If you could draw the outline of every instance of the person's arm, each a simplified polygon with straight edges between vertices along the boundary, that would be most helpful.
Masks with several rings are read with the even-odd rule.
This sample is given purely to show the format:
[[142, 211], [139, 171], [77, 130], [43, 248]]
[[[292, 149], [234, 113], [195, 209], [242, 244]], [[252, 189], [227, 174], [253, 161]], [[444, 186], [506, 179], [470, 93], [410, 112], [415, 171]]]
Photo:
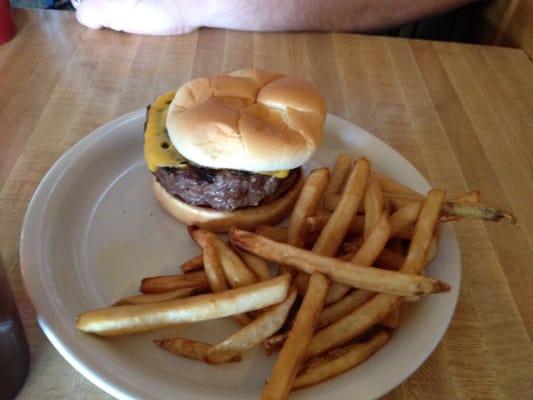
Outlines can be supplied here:
[[87, 0], [83, 0], [77, 11], [78, 20], [89, 27], [96, 28], [105, 27], [125, 32], [147, 34], [178, 34], [193, 31], [201, 26], [252, 31], [338, 31], [365, 32], [381, 30], [442, 13], [472, 1], [473, 0], [269, 0]]

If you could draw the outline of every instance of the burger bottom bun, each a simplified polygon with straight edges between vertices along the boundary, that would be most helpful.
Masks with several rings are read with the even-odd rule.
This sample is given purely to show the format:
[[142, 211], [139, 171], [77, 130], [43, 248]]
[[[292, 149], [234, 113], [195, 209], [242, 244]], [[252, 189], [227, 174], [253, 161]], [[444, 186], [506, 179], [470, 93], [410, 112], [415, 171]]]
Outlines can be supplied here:
[[296, 201], [301, 188], [303, 184], [303, 174], [300, 169], [299, 177], [296, 183], [286, 192], [280, 197], [269, 203], [255, 207], [250, 207], [239, 209], [233, 211], [219, 210], [189, 205], [181, 200], [169, 194], [157, 181], [155, 177], [153, 179], [153, 187], [156, 198], [166, 211], [178, 220], [189, 226], [196, 226], [208, 229], [215, 232], [226, 232], [232, 227], [251, 230], [262, 224], [273, 224], [278, 222], [285, 218], [291, 211]]

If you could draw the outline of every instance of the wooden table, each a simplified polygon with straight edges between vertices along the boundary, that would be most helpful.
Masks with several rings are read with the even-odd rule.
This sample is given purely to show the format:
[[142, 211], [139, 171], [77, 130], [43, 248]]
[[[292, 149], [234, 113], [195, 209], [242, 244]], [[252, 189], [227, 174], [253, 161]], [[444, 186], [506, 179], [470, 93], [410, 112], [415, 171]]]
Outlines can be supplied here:
[[390, 399], [531, 399], [533, 395], [533, 264], [533, 65], [522, 50], [341, 34], [260, 34], [206, 30], [180, 37], [141, 37], [105, 31], [90, 31], [77, 24], [72, 12], [16, 11], [19, 33], [13, 41], [0, 47], [0, 249], [8, 269], [31, 346], [32, 358], [31, 373], [19, 399], [101, 399], [110, 397], [80, 375], [53, 348], [37, 325], [35, 313], [23, 290], [19, 268], [19, 238], [22, 220], [31, 196], [48, 168], [73, 144], [99, 126], [124, 113], [146, 106], [155, 96], [196, 76], [253, 66], [306, 76], [316, 82], [326, 97], [329, 111], [353, 122], [380, 137], [409, 159], [435, 186], [447, 188], [450, 195], [480, 188], [484, 201], [513, 211], [521, 226], [465, 221], [456, 225], [462, 251], [463, 279], [459, 304], [450, 327], [439, 347], [417, 372], [385, 398]]

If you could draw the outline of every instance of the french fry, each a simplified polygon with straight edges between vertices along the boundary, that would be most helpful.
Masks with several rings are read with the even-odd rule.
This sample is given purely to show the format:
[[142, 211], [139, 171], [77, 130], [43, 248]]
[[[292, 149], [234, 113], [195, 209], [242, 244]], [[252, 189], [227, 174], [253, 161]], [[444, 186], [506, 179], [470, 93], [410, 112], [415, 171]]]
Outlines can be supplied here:
[[384, 207], [384, 200], [382, 191], [378, 181], [375, 179], [370, 179], [367, 186], [364, 198], [365, 218], [364, 235], [365, 239], [370, 233], [380, 217], [383, 211]]
[[[331, 214], [327, 214], [325, 215], [308, 217], [306, 220], [307, 221], [308, 231], [312, 233], [316, 232], [320, 232], [328, 221]], [[364, 232], [364, 222], [365, 218], [364, 215], [356, 215], [352, 220], [348, 229], [348, 233], [355, 235], [362, 235]], [[413, 231], [414, 225], [410, 225], [412, 226], [407, 226], [403, 229], [399, 231], [396, 227], [392, 233], [391, 231], [391, 237], [402, 239], [411, 239]]]
[[426, 264], [428, 264], [436, 257], [438, 250], [438, 243], [437, 234], [435, 234], [431, 240], [427, 251], [426, 258]]
[[[372, 228], [372, 230], [355, 253], [350, 262], [357, 265], [364, 266], [371, 266], [384, 248], [390, 236], [390, 225], [389, 225], [387, 212], [382, 212], [379, 218]], [[334, 303], [343, 297], [350, 289], [350, 287], [345, 285], [332, 285], [326, 299], [326, 304]]]
[[183, 289], [178, 289], [165, 292], [162, 293], [146, 294], [131, 296], [123, 298], [114, 303], [115, 306], [133, 304], [145, 304], [154, 303], [176, 299], [180, 298], [184, 298], [190, 296], [193, 291], [193, 288], [187, 288]]
[[[211, 345], [203, 342], [179, 337], [173, 337], [157, 340], [153, 342], [163, 349], [173, 354], [192, 359], [199, 360], [203, 360]], [[228, 362], [236, 362], [241, 361], [241, 357], [237, 355], [225, 361]]]
[[247, 267], [237, 254], [224, 242], [215, 234], [205, 229], [193, 228], [189, 228], [189, 231], [194, 240], [204, 249], [207, 241], [211, 241], [217, 252], [225, 275], [229, 285], [233, 288], [249, 285], [258, 281], [257, 276], [251, 271]]
[[260, 281], [265, 281], [271, 279], [272, 275], [270, 270], [265, 260], [252, 254], [238, 249], [234, 249], [239, 255], [243, 260], [248, 267], [253, 271]]
[[458, 196], [454, 198], [455, 201], [464, 202], [468, 202], [479, 203], [480, 201], [480, 192], [477, 190], [473, 190], [475, 191], [470, 191]]
[[287, 228], [280, 227], [267, 225], [261, 225], [256, 228], [255, 232], [260, 235], [279, 242], [287, 243], [287, 237], [288, 233]]
[[313, 215], [316, 211], [323, 194], [328, 184], [329, 176], [329, 172], [327, 168], [320, 168], [312, 171], [307, 178], [301, 191], [291, 215], [288, 229], [286, 242], [291, 245], [298, 247], [304, 246], [307, 229], [306, 218]]
[[280, 350], [285, 342], [288, 336], [289, 332], [285, 332], [272, 336], [268, 338], [263, 341], [263, 344], [267, 353], [267, 355], [270, 355]]
[[343, 153], [338, 156], [334, 167], [332, 171], [331, 178], [327, 187], [324, 193], [324, 197], [330, 194], [336, 194], [340, 193], [344, 184], [346, 180], [352, 163], [352, 159], [350, 155]]
[[[215, 293], [228, 290], [228, 286], [220, 258], [216, 246], [212, 237], [207, 237], [202, 243], [204, 251], [204, 268], [211, 290]], [[242, 326], [246, 326], [252, 322], [251, 318], [244, 314], [238, 314], [232, 317]]]
[[[360, 203], [362, 202], [370, 173], [370, 163], [363, 157], [357, 161], [348, 177], [338, 206], [333, 213], [321, 232], [319, 237], [312, 249], [315, 253], [327, 256], [334, 256], [338, 250], [347, 232], [351, 222], [355, 216]], [[346, 285], [336, 282], [331, 285], [327, 301], [331, 302], [336, 301], [342, 297], [343, 293], [346, 293], [347, 289]]]
[[[478, 191], [470, 191], [458, 196], [454, 198], [455, 201], [462, 202], [468, 202], [479, 203], [480, 201], [480, 192]], [[455, 217], [451, 216], [441, 215], [440, 218], [440, 222], [446, 222], [455, 221], [459, 219], [459, 217]]]
[[[339, 301], [323, 308], [315, 327], [316, 331], [338, 320], [348, 314], [355, 309], [363, 304], [376, 294], [375, 293], [363, 290], [354, 290]], [[288, 331], [271, 337], [264, 341], [264, 346], [270, 354], [279, 350], [285, 341], [288, 335]]]
[[372, 173], [372, 177], [378, 180], [380, 184], [382, 190], [387, 192], [404, 194], [412, 196], [423, 200], [423, 195], [420, 194], [410, 189], [404, 185], [398, 182], [386, 175], [373, 171]]
[[444, 200], [445, 190], [434, 189], [429, 192], [424, 202], [417, 221], [412, 241], [411, 241], [406, 259], [401, 269], [402, 272], [417, 274], [422, 271], [426, 264], [426, 256], [432, 240], [434, 236], [439, 217], [440, 211]]
[[284, 262], [308, 274], [319, 272], [325, 274], [332, 280], [355, 287], [373, 291], [385, 291], [398, 294], [403, 296], [427, 294], [450, 289], [448, 284], [425, 277], [378, 269], [370, 267], [360, 266], [329, 257], [321, 256], [312, 252], [274, 241], [250, 232], [234, 229], [229, 233], [233, 244], [240, 248], [272, 261], [280, 263]]
[[197, 256], [196, 256], [180, 265], [180, 268], [184, 274], [185, 273], [201, 270], [203, 267], [203, 255], [201, 254]]
[[209, 287], [205, 273], [201, 271], [179, 275], [173, 275], [150, 277], [142, 279], [140, 289], [141, 293], [150, 294], [167, 292], [179, 289], [187, 289], [191, 288], [196, 289], [203, 289]]
[[313, 273], [310, 279], [308, 289], [296, 317], [295, 322], [283, 347], [274, 366], [271, 376], [262, 394], [262, 400], [280, 400], [287, 399], [297, 373], [304, 356], [308, 344], [311, 339], [318, 316], [323, 306], [329, 283], [328, 279], [319, 273]]
[[[300, 193], [290, 218], [287, 234], [287, 243], [299, 247], [304, 247], [307, 231], [306, 218], [314, 214], [318, 207], [323, 194], [328, 184], [329, 178], [329, 171], [326, 167], [312, 171], [308, 176]], [[291, 269], [284, 265], [280, 265], [280, 273], [292, 273]]]
[[285, 300], [264, 312], [254, 321], [226, 339], [210, 347], [203, 357], [206, 362], [216, 364], [226, 362], [245, 351], [262, 342], [280, 329], [284, 323], [296, 297], [296, 290], [292, 289]]
[[[305, 358], [312, 358], [333, 348], [339, 346], [360, 335], [384, 318], [401, 303], [402, 297], [380, 293], [344, 317], [317, 332], [310, 343]], [[431, 190], [424, 200], [405, 262], [400, 271], [406, 273], [414, 274], [420, 272], [419, 268], [424, 268], [428, 247], [433, 237], [444, 195], [444, 190]]]
[[368, 266], [372, 265], [384, 249], [390, 237], [390, 227], [389, 218], [386, 212], [382, 212], [369, 234], [351, 260], [352, 263], [357, 265]]
[[[463, 201], [449, 200], [442, 203], [441, 218], [448, 221], [451, 218], [462, 218], [479, 219], [494, 222], [498, 222], [502, 220], [518, 226], [517, 218], [511, 213], [480, 203], [476, 203], [468, 201]], [[383, 191], [384, 198], [393, 204], [396, 209], [415, 203], [420, 203], [422, 200], [415, 196], [401, 193], [394, 193]], [[338, 205], [340, 200], [340, 195], [328, 195], [324, 200], [324, 208], [330, 211], [334, 211]], [[364, 212], [360, 207], [357, 211]]]
[[215, 293], [227, 290], [228, 288], [225, 275], [223, 270], [221, 261], [216, 248], [214, 244], [211, 240], [207, 239], [203, 244], [204, 256], [203, 255], [204, 263], [204, 270], [208, 281], [212, 291]]
[[418, 296], [449, 291], [451, 287], [444, 282], [423, 276], [370, 267], [361, 266], [339, 260], [329, 258], [307, 259], [296, 257], [288, 257], [283, 259], [285, 263], [308, 273], [320, 272], [325, 275], [333, 281], [356, 288], [377, 292], [393, 294], [400, 296]]
[[279, 303], [285, 299], [289, 289], [290, 275], [283, 275], [264, 282], [222, 292], [202, 295], [159, 303], [150, 304], [117, 306], [83, 313], [78, 316], [76, 326], [79, 330], [101, 336], [110, 336], [130, 333], [143, 332], [175, 325], [220, 318], [253, 311]]
[[325, 307], [322, 311], [317, 322], [316, 329], [320, 329], [338, 320], [351, 312], [369, 300], [375, 293], [363, 290], [354, 290], [338, 301]]
[[341, 244], [348, 230], [351, 220], [356, 214], [359, 205], [364, 195], [367, 180], [370, 173], [370, 163], [365, 158], [361, 158], [356, 163], [348, 178], [338, 206], [333, 213], [325, 227], [323, 229], [317, 241], [313, 247], [313, 252], [326, 256], [334, 256]]
[[400, 208], [391, 215], [390, 219], [391, 237], [396, 237], [397, 233], [402, 231], [413, 225], [416, 221], [420, 212], [421, 207], [421, 203], [414, 202]]
[[299, 372], [293, 384], [293, 390], [310, 386], [332, 378], [339, 375], [360, 364], [385, 345], [389, 338], [389, 336], [386, 331], [379, 331], [363, 342], [336, 349], [307, 362], [303, 369]]
[[501, 219], [514, 225], [519, 225], [516, 217], [512, 214], [480, 203], [452, 201], [447, 201], [443, 203], [442, 214], [446, 216], [453, 216], [462, 218], [479, 219], [495, 222], [499, 222]]

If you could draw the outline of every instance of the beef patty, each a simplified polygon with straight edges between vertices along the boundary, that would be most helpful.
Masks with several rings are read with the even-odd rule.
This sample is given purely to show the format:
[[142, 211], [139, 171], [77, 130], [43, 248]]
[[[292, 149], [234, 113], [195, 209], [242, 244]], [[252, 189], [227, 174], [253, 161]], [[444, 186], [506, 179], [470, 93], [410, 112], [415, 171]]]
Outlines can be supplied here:
[[157, 169], [155, 175], [158, 182], [172, 195], [191, 205], [209, 207], [221, 210], [232, 210], [244, 207], [257, 206], [273, 200], [289, 189], [298, 179], [300, 168], [291, 170], [286, 178], [280, 179], [273, 176], [228, 169], [213, 169], [198, 167], [189, 164], [184, 168], [161, 167]]

